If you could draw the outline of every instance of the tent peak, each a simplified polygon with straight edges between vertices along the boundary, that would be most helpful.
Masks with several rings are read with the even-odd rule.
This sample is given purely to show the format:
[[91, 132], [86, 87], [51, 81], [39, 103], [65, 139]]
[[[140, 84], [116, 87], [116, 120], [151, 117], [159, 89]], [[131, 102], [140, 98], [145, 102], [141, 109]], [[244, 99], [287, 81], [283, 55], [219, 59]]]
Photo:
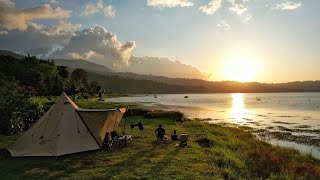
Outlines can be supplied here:
[[69, 96], [64, 92], [63, 91], [58, 101], [61, 99], [63, 99], [64, 103], [68, 102], [68, 103], [72, 104], [72, 106], [76, 109], [80, 108], [69, 98]]

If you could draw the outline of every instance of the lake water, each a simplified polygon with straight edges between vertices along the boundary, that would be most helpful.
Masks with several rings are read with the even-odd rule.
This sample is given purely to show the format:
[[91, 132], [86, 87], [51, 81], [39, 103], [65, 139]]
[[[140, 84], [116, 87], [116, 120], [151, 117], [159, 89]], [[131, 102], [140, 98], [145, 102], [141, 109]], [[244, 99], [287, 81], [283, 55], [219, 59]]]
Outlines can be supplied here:
[[320, 158], [320, 93], [222, 93], [220, 94], [158, 94], [155, 99], [154, 95], [136, 95], [128, 97], [110, 98], [105, 100], [109, 102], [129, 102], [140, 103], [150, 108], [181, 111], [187, 117], [193, 119], [204, 119], [211, 123], [229, 124], [237, 126], [245, 127], [251, 132], [255, 134], [260, 138], [274, 144], [288, 147], [292, 147], [302, 152], [310, 153], [314, 156]]

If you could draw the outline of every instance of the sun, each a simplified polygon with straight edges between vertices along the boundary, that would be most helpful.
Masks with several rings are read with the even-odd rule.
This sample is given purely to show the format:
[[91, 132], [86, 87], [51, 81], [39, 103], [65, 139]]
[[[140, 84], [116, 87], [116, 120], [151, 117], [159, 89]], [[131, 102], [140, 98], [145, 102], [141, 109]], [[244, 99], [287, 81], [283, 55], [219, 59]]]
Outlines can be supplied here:
[[223, 62], [221, 69], [222, 79], [225, 80], [231, 81], [248, 82], [253, 81], [255, 78], [257, 67], [254, 63], [254, 61], [248, 58], [234, 57], [236, 58], [231, 58]]

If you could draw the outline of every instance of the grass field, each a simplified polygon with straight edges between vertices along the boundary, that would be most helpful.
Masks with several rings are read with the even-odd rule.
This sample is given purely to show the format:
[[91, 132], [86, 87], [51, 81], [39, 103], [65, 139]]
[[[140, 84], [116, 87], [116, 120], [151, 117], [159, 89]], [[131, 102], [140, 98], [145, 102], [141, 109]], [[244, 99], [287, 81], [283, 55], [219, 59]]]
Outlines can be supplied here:
[[[128, 124], [132, 123], [136, 123], [140, 121], [144, 124], [145, 132], [141, 132], [136, 128], [132, 129], [127, 125], [127, 134], [133, 135], [133, 142], [126, 147], [119, 147], [115, 144], [111, 150], [99, 150], [57, 157], [38, 157], [12, 158], [0, 156], [0, 179], [54, 179], [58, 178], [75, 179], [238, 179], [242, 178], [253, 179], [320, 179], [320, 160], [315, 159], [308, 155], [303, 155], [294, 150], [285, 148], [275, 147], [256, 139], [253, 135], [240, 129], [207, 124], [199, 122], [187, 120], [183, 122], [175, 122], [174, 120], [165, 118], [159, 119], [144, 119], [138, 115], [134, 117], [126, 117]], [[163, 125], [169, 136], [175, 128], [179, 133], [189, 133], [189, 139], [188, 146], [184, 147], [177, 146], [178, 142], [174, 142], [170, 141], [162, 143], [155, 143], [154, 131], [160, 123]], [[16, 136], [0, 136], [0, 149], [8, 147], [16, 138]], [[81, 107], [87, 107], [92, 102], [84, 102], [76, 102]], [[123, 121], [118, 130], [120, 133], [123, 128]], [[104, 105], [96, 105], [96, 107], [105, 108]]]

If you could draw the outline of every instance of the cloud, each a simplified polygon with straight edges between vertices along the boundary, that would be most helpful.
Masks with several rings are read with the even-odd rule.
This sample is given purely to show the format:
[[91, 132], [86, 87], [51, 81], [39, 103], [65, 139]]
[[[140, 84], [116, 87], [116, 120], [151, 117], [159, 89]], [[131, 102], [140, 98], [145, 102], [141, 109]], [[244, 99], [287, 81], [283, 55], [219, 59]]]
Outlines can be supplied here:
[[28, 23], [34, 21], [34, 20], [49, 19], [63, 19], [68, 18], [70, 17], [71, 11], [65, 10], [60, 7], [57, 7], [53, 9], [50, 4], [45, 4], [40, 6], [24, 9], [18, 10], [20, 9], [16, 9], [15, 4], [13, 1], [9, 0], [0, 0], [0, 27], [10, 30], [14, 29], [25, 30], [28, 28]]
[[272, 5], [272, 9], [285, 10], [293, 10], [298, 8], [302, 6], [302, 3], [301, 2], [297, 3], [290, 1], [282, 3], [278, 3], [273, 6]]
[[48, 0], [48, 2], [52, 4], [57, 5], [59, 4], [59, 1], [57, 0]]
[[149, 74], [173, 77], [196, 78], [206, 78], [206, 76], [193, 66], [184, 64], [179, 61], [172, 61], [167, 58], [149, 57], [136, 57], [132, 56], [132, 52], [136, 46], [134, 41], [129, 41], [123, 44], [117, 40], [117, 36], [113, 33], [109, 32], [102, 26], [95, 25], [93, 28], [85, 29], [75, 33], [67, 44], [60, 50], [60, 49], [51, 54], [49, 58], [60, 59], [82, 59], [106, 66], [116, 71], [137, 73], [142, 74]]
[[74, 31], [78, 29], [82, 25], [76, 24], [72, 24], [64, 21], [60, 21], [56, 26], [46, 26], [39, 24], [33, 23], [29, 23], [26, 29], [23, 31], [16, 29], [8, 31], [4, 30], [0, 30], [5, 32], [7, 32], [0, 36], [0, 49], [4, 49], [24, 53], [30, 53], [33, 55], [37, 55], [44, 56], [51, 51], [53, 45], [60, 45], [62, 46], [68, 43], [68, 42], [74, 34]]
[[247, 12], [247, 6], [246, 8], [243, 4], [233, 3], [231, 7], [229, 7], [229, 9], [230, 11], [235, 13], [239, 15], [242, 15], [246, 10]]
[[67, 53], [66, 57], [69, 59], [80, 59], [84, 60], [97, 59], [102, 59], [105, 57], [102, 55], [98, 54], [95, 52], [90, 50], [90, 51], [83, 53], [85, 54], [71, 53]]
[[106, 17], [110, 17], [111, 18], [115, 16], [115, 10], [113, 6], [111, 5], [106, 6], [103, 1], [104, 0], [98, 0], [96, 4], [94, 4], [90, 2], [87, 4], [83, 13], [83, 15], [87, 16], [91, 16], [96, 14], [100, 12], [103, 12]]
[[115, 15], [115, 11], [113, 7], [114, 6], [109, 5], [105, 7], [104, 10], [104, 15], [107, 17], [114, 17]]
[[93, 15], [99, 12], [99, 8], [95, 5], [97, 4], [88, 3], [86, 6], [84, 11], [83, 14], [84, 15], [88, 16]]
[[73, 32], [81, 28], [81, 24], [73, 24], [69, 22], [64, 21], [60, 21], [59, 24], [52, 28], [51, 33], [57, 35], [62, 34], [68, 31], [69, 32]]
[[192, 1], [190, 0], [147, 0], [147, 5], [153, 7], [162, 8], [166, 8], [183, 7], [189, 7], [194, 5]]
[[132, 56], [129, 62], [129, 66], [123, 71], [131, 72], [139, 74], [152, 75], [163, 76], [177, 78], [189, 78], [204, 79], [208, 79], [208, 76], [200, 71], [196, 68], [190, 65], [184, 64], [179, 61], [173, 61], [167, 58], [153, 57], [138, 57]]
[[23, 53], [26, 54], [28, 54], [26, 53], [33, 55], [39, 56], [41, 57], [45, 57], [45, 54], [50, 52], [52, 48], [49, 44], [48, 46], [45, 46], [33, 48], [26, 50], [28, 51], [24, 50]]
[[199, 10], [208, 15], [213, 15], [221, 6], [221, 4], [222, 0], [211, 0], [211, 2], [206, 5], [200, 7]]
[[15, 3], [11, 0], [0, 0], [1, 7], [0, 5], [1, 10], [4, 10], [8, 8], [9, 9], [14, 9], [15, 7]]
[[228, 31], [228, 29], [229, 31], [231, 27], [230, 27], [229, 23], [225, 20], [221, 20], [217, 25], [218, 28], [224, 30]]
[[76, 33], [64, 47], [62, 50], [58, 50], [51, 55], [50, 58], [54, 58], [81, 59], [89, 60], [96, 63], [101, 64], [114, 69], [115, 70], [119, 70], [127, 66], [131, 53], [135, 46], [135, 41], [130, 41], [123, 44], [118, 41], [116, 35], [108, 31], [103, 27], [96, 25], [92, 28], [86, 29]]
[[245, 23], [249, 23], [253, 21], [253, 16], [250, 14], [248, 14], [244, 17], [243, 22]]

